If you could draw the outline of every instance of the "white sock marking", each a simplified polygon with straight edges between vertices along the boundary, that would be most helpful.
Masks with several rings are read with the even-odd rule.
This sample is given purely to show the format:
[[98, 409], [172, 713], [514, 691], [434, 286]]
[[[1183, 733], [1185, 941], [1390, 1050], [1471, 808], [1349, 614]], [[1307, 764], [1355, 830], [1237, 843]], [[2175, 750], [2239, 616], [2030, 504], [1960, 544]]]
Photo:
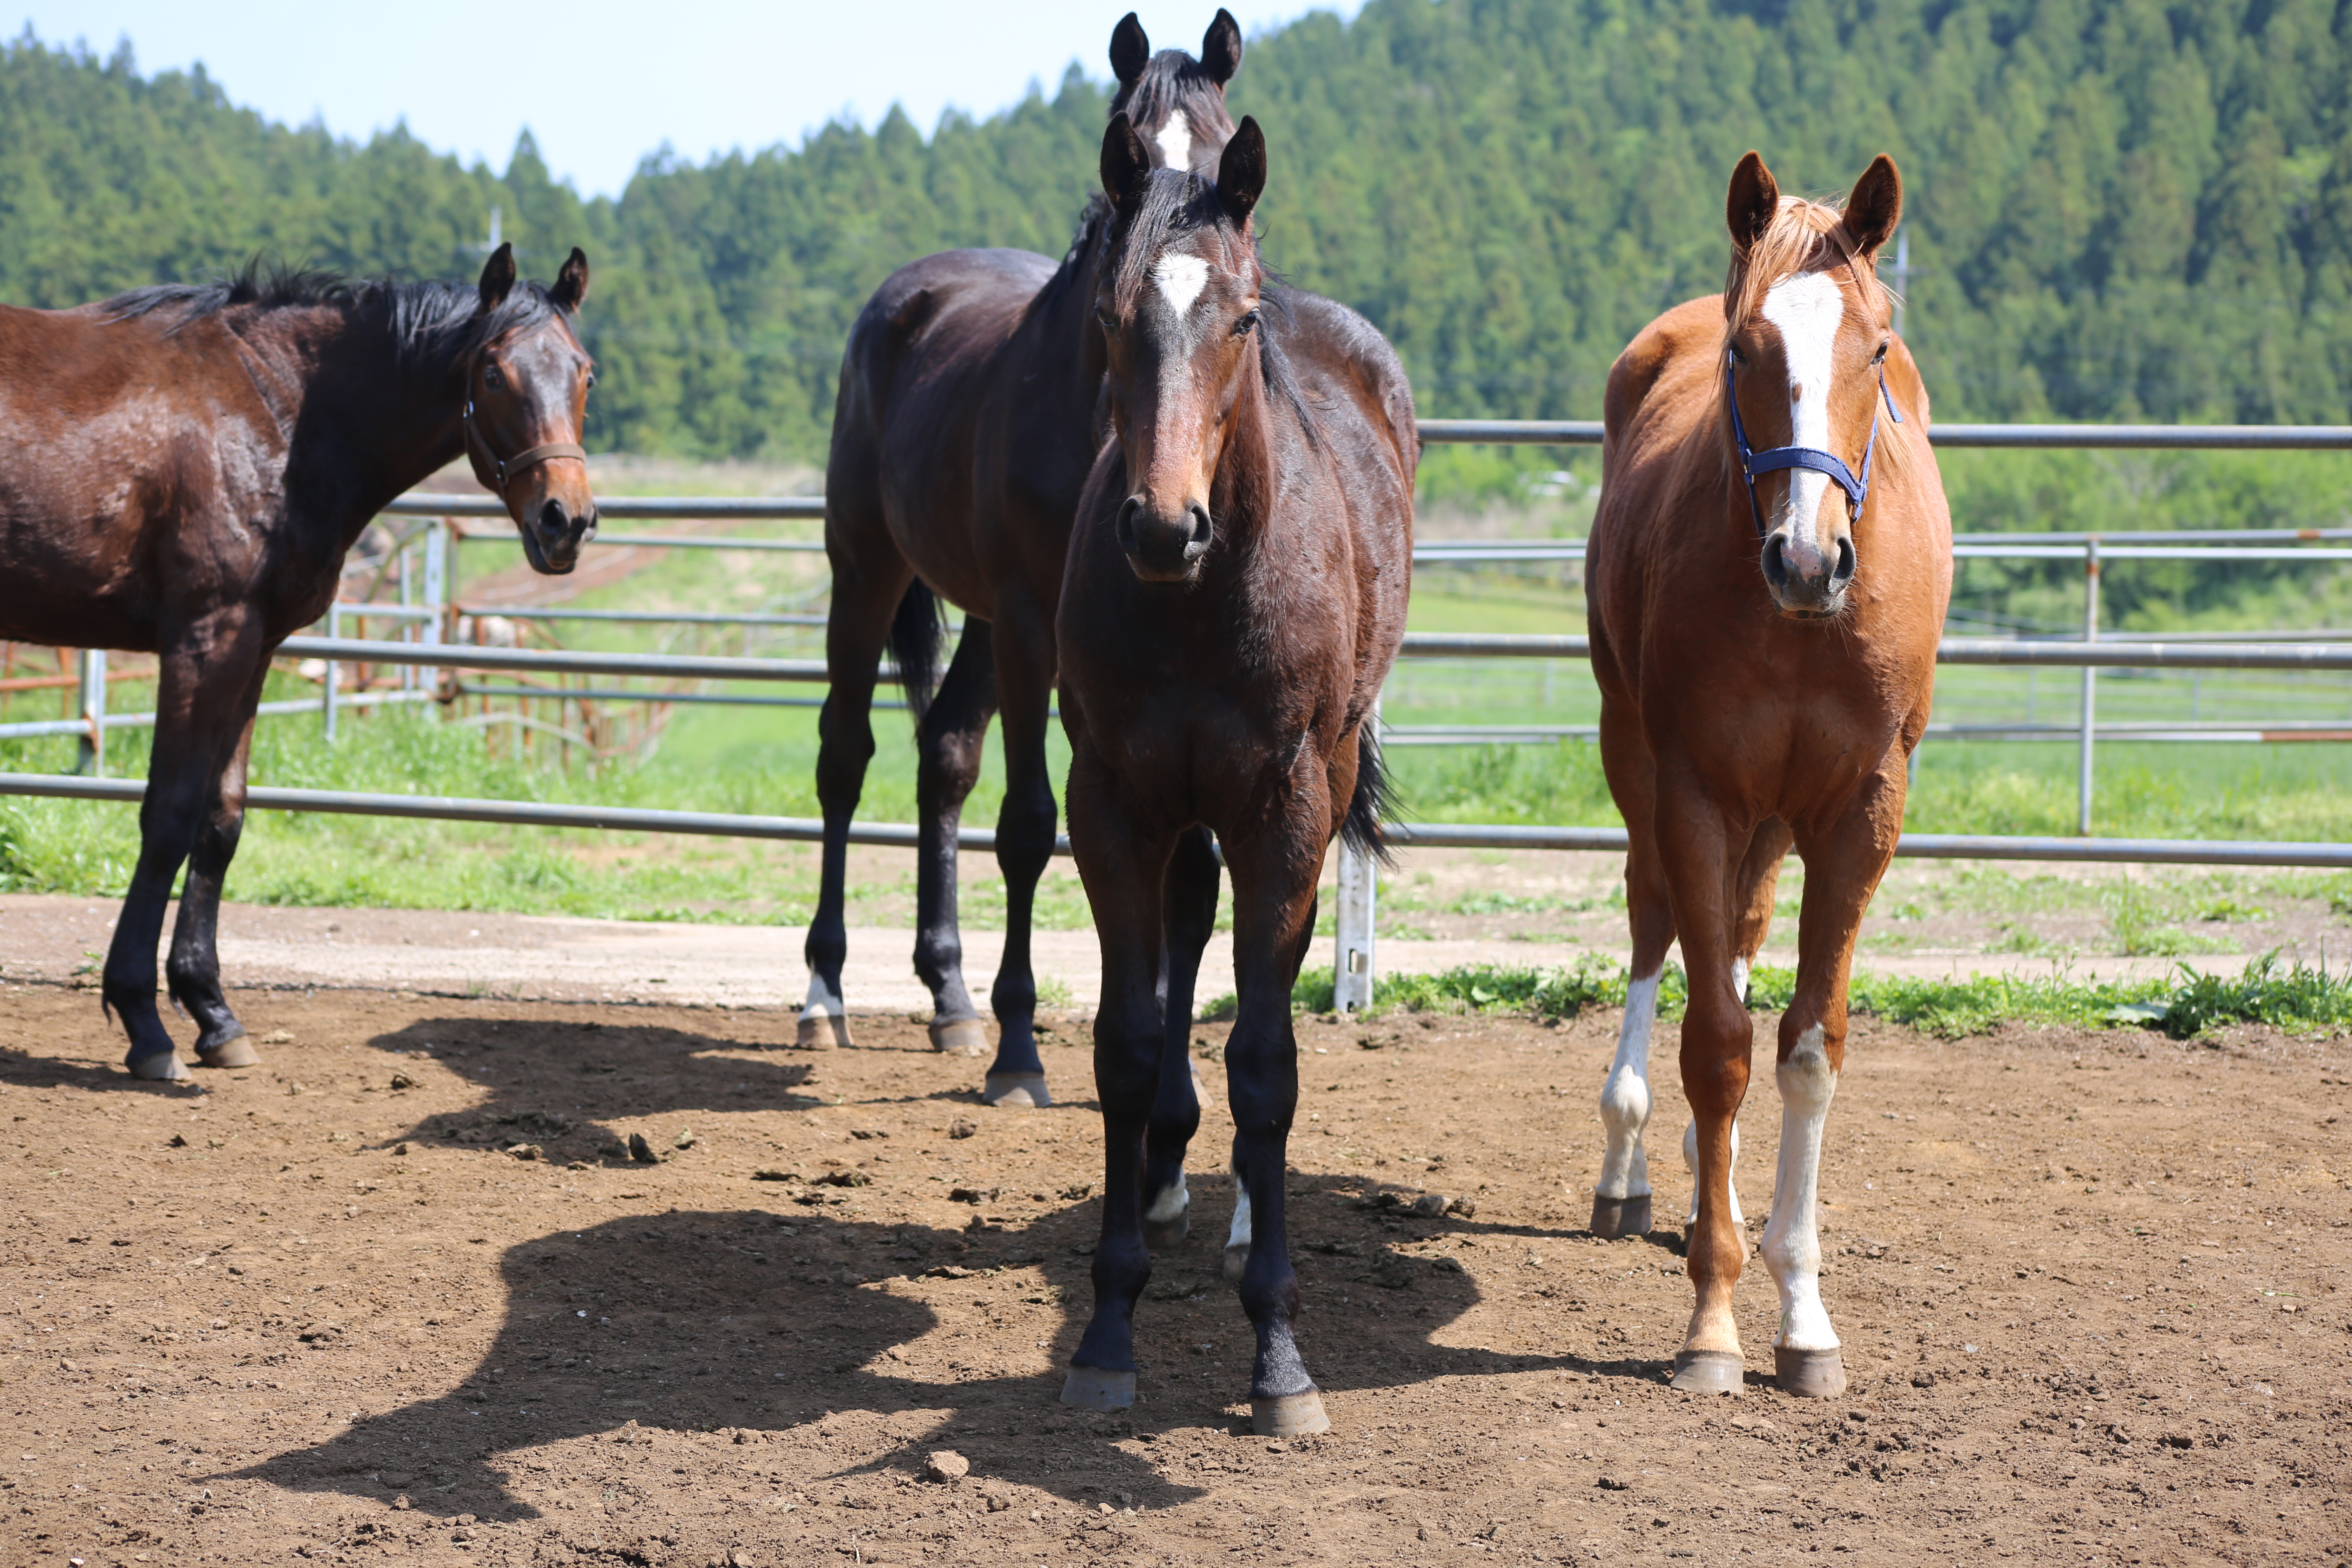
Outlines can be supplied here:
[[1750, 966], [1748, 959], [1736, 956], [1731, 962], [1731, 976], [1736, 995], [1743, 1006], [1748, 1003]]
[[1239, 1172], [1235, 1170], [1236, 1203], [1226, 1245], [1229, 1249], [1238, 1247], [1245, 1250], [1251, 1247], [1253, 1239], [1250, 1202], [1246, 1188], [1242, 1183]]
[[1805, 1030], [1795, 1051], [1776, 1071], [1783, 1106], [1783, 1121], [1772, 1210], [1763, 1239], [1761, 1253], [1779, 1288], [1782, 1310], [1776, 1346], [1802, 1350], [1829, 1350], [1839, 1345], [1819, 1292], [1820, 1249], [1817, 1230], [1817, 1185], [1822, 1133], [1837, 1083], [1822, 1048], [1823, 1029], [1818, 1024]]
[[1178, 171], [1188, 171], [1192, 137], [1187, 117], [1181, 110], [1173, 113], [1153, 139], [1164, 160], [1164, 166]]
[[1601, 1095], [1600, 1109], [1606, 1131], [1603, 1162], [1595, 1194], [1616, 1200], [1651, 1194], [1642, 1135], [1651, 1110], [1651, 1095], [1646, 1080], [1647, 1060], [1660, 976], [1654, 973], [1632, 980], [1614, 1061]]
[[[1695, 1120], [1686, 1125], [1683, 1142], [1683, 1152], [1686, 1165], [1693, 1176], [1692, 1196], [1685, 1226], [1696, 1223], [1698, 1209], [1697, 1172], [1697, 1136]], [[1727, 1173], [1727, 1185], [1732, 1220], [1735, 1226], [1744, 1226], [1746, 1221], [1737, 1193], [1737, 1163], [1739, 1149], [1738, 1126], [1736, 1118], [1732, 1124], [1730, 1142], [1730, 1167]]]
[[1207, 261], [1200, 257], [1183, 253], [1171, 253], [1162, 257], [1153, 265], [1152, 275], [1163, 298], [1179, 318], [1183, 317], [1205, 288], [1209, 269]]
[[812, 972], [802, 1018], [838, 1018], [844, 1016], [845, 1009], [842, 997], [821, 975]]
[[1146, 1218], [1155, 1223], [1171, 1222], [1185, 1213], [1189, 1206], [1189, 1194], [1184, 1173], [1180, 1172], [1175, 1181], [1155, 1196], [1146, 1210]]
[[[1790, 382], [1792, 430], [1789, 445], [1826, 450], [1829, 437], [1829, 397], [1834, 362], [1834, 348], [1844, 309], [1843, 296], [1832, 277], [1815, 271], [1784, 279], [1768, 291], [1760, 312], [1780, 333]], [[1793, 542], [1819, 554], [1823, 548], [1816, 531], [1819, 509], [1831, 481], [1826, 474], [1801, 468], [1789, 470], [1786, 500], [1772, 528], [1787, 527]]]

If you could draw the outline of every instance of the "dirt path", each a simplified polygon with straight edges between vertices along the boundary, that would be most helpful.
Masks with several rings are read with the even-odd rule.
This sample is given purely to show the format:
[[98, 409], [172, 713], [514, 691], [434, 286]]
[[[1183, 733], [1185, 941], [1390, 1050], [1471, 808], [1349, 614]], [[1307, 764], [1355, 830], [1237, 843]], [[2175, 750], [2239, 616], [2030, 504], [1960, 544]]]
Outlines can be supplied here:
[[[867, 1018], [851, 1052], [793, 1052], [788, 1012], [404, 998], [389, 993], [242, 993], [268, 1065], [202, 1079], [209, 1093], [130, 1083], [88, 993], [0, 985], [6, 1335], [0, 1351], [0, 1560], [13, 1563], [1042, 1563], [1774, 1561], [1839, 1551], [1841, 1561], [2334, 1564], [2346, 1559], [2351, 1204], [2342, 1172], [2352, 1048], [2247, 1031], [2219, 1047], [2022, 1030], [1956, 1045], [1863, 1024], [1825, 1156], [1827, 1294], [1856, 1376], [1847, 1399], [1800, 1405], [1752, 1378], [1743, 1397], [1693, 1399], [1661, 1385], [1689, 1300], [1674, 1235], [1602, 1245], [1583, 1232], [1612, 1016], [1551, 1028], [1506, 1020], [1304, 1021], [1294, 1230], [1307, 1302], [1301, 1340], [1338, 1426], [1286, 1447], [1239, 1434], [1250, 1339], [1215, 1264], [1229, 1195], [1218, 1063], [1193, 1182], [1202, 1236], [1163, 1261], [1140, 1313], [1141, 1400], [1117, 1420], [1066, 1412], [1054, 1398], [1087, 1303], [1100, 1146], [1076, 1021], [1050, 1036], [1047, 1064], [1070, 1105], [1034, 1113], [978, 1106], [971, 1063], [929, 1054], [915, 1025]], [[1741, 1183], [1754, 1229], [1768, 1207], [1778, 1110], [1765, 1073], [1747, 1112]], [[1682, 1104], [1664, 1074], [1654, 1127], [1661, 1221], [1680, 1217]], [[1769, 1367], [1773, 1291], [1759, 1266], [1738, 1289], [1751, 1367]], [[1429, 1191], [1475, 1201], [1475, 1215], [1425, 1220], [1391, 1204]], [[654, 1165], [599, 1153], [634, 1132], [663, 1153]], [[919, 1479], [930, 1451], [969, 1460], [959, 1482]]]

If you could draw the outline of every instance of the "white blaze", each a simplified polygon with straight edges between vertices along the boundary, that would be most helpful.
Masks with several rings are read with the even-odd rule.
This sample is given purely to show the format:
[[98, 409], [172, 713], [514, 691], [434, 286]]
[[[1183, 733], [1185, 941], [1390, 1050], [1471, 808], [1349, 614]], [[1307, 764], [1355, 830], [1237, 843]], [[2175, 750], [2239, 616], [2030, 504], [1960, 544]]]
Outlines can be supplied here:
[[[1835, 281], [1827, 273], [1812, 272], [1784, 279], [1768, 291], [1760, 312], [1780, 333], [1789, 376], [1792, 432], [1788, 445], [1827, 451], [1829, 437], [1829, 396], [1836, 341], [1844, 309], [1843, 297]], [[1808, 468], [1789, 469], [1786, 507], [1772, 526], [1788, 526], [1796, 542], [1822, 551], [1816, 530], [1818, 511], [1831, 480], [1827, 475]]]
[[1839, 1343], [1819, 1294], [1820, 1253], [1816, 1213], [1818, 1173], [1823, 1129], [1837, 1081], [1822, 1049], [1823, 1029], [1818, 1024], [1805, 1030], [1794, 1053], [1776, 1069], [1783, 1107], [1783, 1121], [1772, 1210], [1760, 1249], [1779, 1289], [1782, 1311], [1776, 1346], [1800, 1350], [1829, 1350]]
[[1201, 257], [1181, 253], [1163, 255], [1153, 266], [1151, 273], [1162, 297], [1179, 318], [1184, 316], [1205, 288], [1209, 272], [1208, 262]]
[[1181, 171], [1188, 169], [1192, 137], [1187, 117], [1181, 110], [1173, 112], [1153, 140], [1163, 156], [1165, 167]]
[[1606, 1131], [1603, 1163], [1595, 1194], [1607, 1199], [1621, 1199], [1651, 1194], [1641, 1135], [1651, 1110], [1651, 1096], [1646, 1080], [1647, 1058], [1660, 976], [1656, 973], [1632, 980], [1615, 1058], [1601, 1096], [1600, 1107]]

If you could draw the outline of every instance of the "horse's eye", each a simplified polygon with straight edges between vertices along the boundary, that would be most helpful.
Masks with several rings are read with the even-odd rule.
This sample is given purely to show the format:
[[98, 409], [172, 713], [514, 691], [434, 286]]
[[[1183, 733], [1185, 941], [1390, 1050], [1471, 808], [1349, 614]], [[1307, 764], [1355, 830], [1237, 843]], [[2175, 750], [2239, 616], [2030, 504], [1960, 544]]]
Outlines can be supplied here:
[[493, 365], [485, 368], [484, 378], [486, 386], [493, 390], [502, 389], [504, 383], [502, 374], [497, 366]]
[[1260, 324], [1260, 311], [1256, 309], [1252, 309], [1241, 317], [1234, 327], [1236, 335], [1246, 336]]
[[597, 377], [593, 371], [587, 374], [586, 385], [592, 389], [597, 384]]
[[1115, 319], [1108, 309], [1097, 306], [1093, 313], [1098, 325], [1107, 332], [1114, 331], [1116, 327]]
[[1733, 363], [1742, 365], [1748, 363], [1748, 356], [1735, 344], [1729, 348], [1729, 357]]
[[1873, 363], [1883, 363], [1886, 358], [1890, 344], [1883, 340], [1877, 347], [1873, 358]]

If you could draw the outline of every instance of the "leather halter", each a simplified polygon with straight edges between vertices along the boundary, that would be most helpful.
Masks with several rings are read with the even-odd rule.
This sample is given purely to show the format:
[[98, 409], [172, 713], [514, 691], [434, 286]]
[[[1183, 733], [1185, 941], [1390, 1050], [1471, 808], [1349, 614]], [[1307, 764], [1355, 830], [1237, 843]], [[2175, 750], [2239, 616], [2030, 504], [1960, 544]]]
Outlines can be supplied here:
[[584, 447], [574, 442], [549, 442], [531, 447], [509, 458], [499, 458], [478, 428], [474, 404], [469, 395], [464, 405], [461, 420], [468, 451], [478, 466], [486, 466], [495, 477], [495, 487], [502, 500], [510, 479], [526, 468], [554, 458], [587, 458]]
[[1725, 373], [1726, 393], [1735, 440], [1759, 542], [1769, 535], [1754, 489], [1759, 474], [1800, 468], [1824, 473], [1844, 491], [1848, 501], [1850, 525], [1859, 521], [1868, 490], [1878, 429], [1878, 402], [1883, 400], [1887, 412], [1897, 425], [1906, 422], [1885, 385], [1884, 361], [1878, 363], [1878, 400], [1874, 400], [1872, 426], [1858, 477], [1839, 457], [1823, 449], [1787, 445], [1757, 452], [1749, 445], [1738, 410], [1733, 377], [1733, 351], [1727, 350]]

